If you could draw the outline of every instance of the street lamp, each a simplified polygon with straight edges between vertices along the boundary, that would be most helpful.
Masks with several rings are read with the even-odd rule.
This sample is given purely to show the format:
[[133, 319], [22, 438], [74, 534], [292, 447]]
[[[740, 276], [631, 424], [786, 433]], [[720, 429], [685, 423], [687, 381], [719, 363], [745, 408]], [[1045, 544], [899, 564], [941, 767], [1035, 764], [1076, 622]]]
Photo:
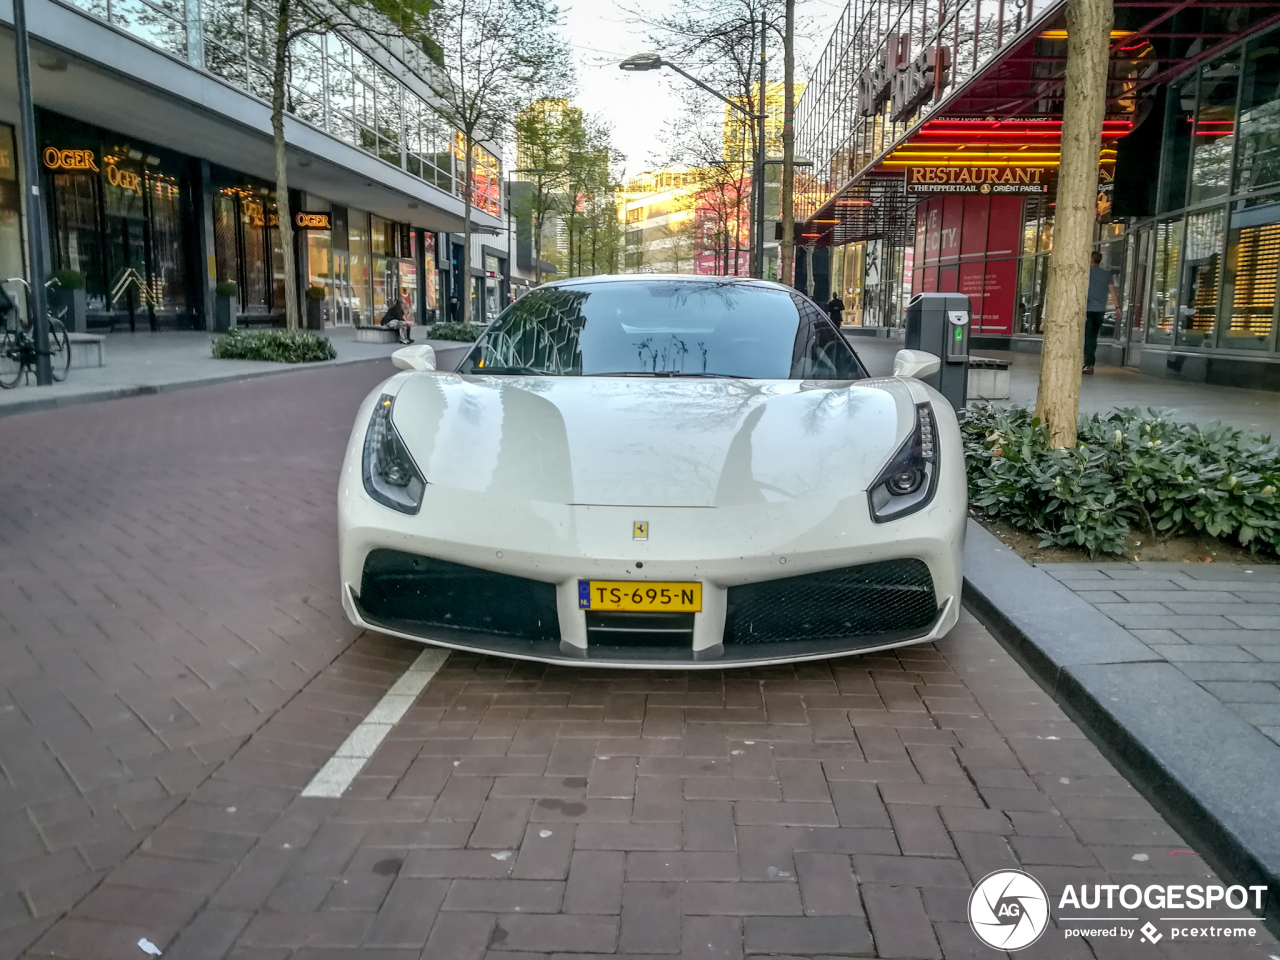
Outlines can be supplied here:
[[[624, 59], [618, 66], [622, 71], [637, 72], [656, 70], [665, 67], [677, 73], [697, 86], [757, 123], [756, 146], [753, 159], [753, 192], [754, 202], [753, 233], [756, 238], [753, 275], [763, 279], [763, 258], [765, 193], [764, 175], [765, 157], [765, 113], [753, 113], [741, 104], [724, 95], [676, 65], [653, 53], [642, 53]], [[766, 88], [762, 74], [760, 85], [760, 101], [763, 108]]]

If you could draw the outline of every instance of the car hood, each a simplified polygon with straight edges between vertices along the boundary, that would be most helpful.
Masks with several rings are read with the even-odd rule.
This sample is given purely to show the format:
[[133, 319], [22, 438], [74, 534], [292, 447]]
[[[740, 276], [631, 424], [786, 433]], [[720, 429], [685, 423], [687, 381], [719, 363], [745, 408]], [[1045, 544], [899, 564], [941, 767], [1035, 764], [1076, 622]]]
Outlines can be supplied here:
[[844, 497], [866, 488], [904, 438], [913, 421], [911, 393], [903, 382], [891, 379], [862, 381], [852, 385], [796, 381], [699, 380], [616, 377], [484, 377], [420, 372], [406, 377], [397, 394], [392, 416], [396, 427], [428, 483], [499, 496], [566, 504], [710, 507], [796, 500], [824, 492]]

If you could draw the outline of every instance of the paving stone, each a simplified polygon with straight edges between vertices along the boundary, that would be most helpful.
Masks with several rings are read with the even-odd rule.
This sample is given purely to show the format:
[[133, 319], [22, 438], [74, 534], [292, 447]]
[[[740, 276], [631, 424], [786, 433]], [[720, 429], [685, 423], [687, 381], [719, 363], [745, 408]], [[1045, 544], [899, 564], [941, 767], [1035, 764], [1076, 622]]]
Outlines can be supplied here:
[[453, 881], [442, 905], [442, 910], [470, 911], [545, 913], [558, 913], [564, 896], [564, 883], [557, 881], [507, 880], [459, 880]]
[[564, 899], [564, 912], [568, 914], [607, 914], [618, 915], [621, 911], [626, 855], [623, 851], [603, 851], [581, 850], [573, 853]]
[[849, 857], [843, 854], [797, 851], [794, 856], [804, 914], [808, 916], [848, 916], [861, 914], [861, 905], [857, 882], [853, 876]]
[[[617, 945], [619, 920], [615, 918], [580, 915], [532, 915], [506, 914], [498, 917], [491, 942], [493, 949], [503, 951], [526, 951], [538, 953], [613, 953]], [[429, 941], [426, 952], [434, 958]]]
[[925, 910], [919, 891], [911, 887], [892, 887], [875, 884], [863, 886], [862, 893], [868, 920], [875, 938], [877, 956], [884, 958], [908, 957], [913, 958], [939, 958], [943, 955], [934, 935], [930, 919]]
[[618, 943], [618, 950], [625, 953], [679, 954], [682, 884], [673, 882], [629, 882], [624, 884]]
[[744, 922], [745, 953], [750, 954], [779, 954], [799, 956], [814, 956], [820, 954], [838, 954], [846, 956], [875, 956], [875, 951], [870, 932], [865, 920], [859, 917], [823, 917], [747, 917]]

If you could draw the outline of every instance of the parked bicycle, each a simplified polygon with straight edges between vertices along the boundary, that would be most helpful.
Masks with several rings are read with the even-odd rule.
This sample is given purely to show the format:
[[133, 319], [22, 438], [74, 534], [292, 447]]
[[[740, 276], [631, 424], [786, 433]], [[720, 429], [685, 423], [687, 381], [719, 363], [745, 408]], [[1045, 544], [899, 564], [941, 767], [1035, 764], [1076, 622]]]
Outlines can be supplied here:
[[[0, 281], [0, 323], [4, 324], [0, 332], [0, 388], [8, 389], [16, 386], [25, 371], [28, 381], [35, 370], [38, 357], [32, 320], [22, 317], [15, 303], [2, 286], [17, 283], [26, 288], [30, 302], [30, 285], [22, 278], [16, 277]], [[54, 381], [66, 380], [70, 366], [71, 354], [70, 342], [62, 319], [66, 311], [65, 307], [59, 314], [49, 313], [49, 354]], [[44, 285], [51, 290], [59, 284], [56, 278], [52, 278]]]

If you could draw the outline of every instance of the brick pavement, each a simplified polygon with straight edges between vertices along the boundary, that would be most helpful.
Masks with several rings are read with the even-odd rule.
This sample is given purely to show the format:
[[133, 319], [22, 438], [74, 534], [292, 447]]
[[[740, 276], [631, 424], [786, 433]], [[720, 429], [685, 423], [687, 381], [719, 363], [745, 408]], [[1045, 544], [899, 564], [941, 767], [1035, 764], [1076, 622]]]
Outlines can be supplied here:
[[268, 718], [282, 707], [355, 637], [337, 602], [332, 516], [338, 464], [358, 401], [391, 367], [368, 364], [0, 419], [5, 462], [0, 475], [0, 878], [0, 958], [13, 956], [67, 909], [85, 897]]
[[1128, 562], [1087, 564], [1043, 564], [1039, 566], [1122, 627], [1228, 707], [1280, 745], [1280, 564], [1212, 564]]
[[[0, 957], [139, 958], [142, 936], [177, 958], [482, 958], [826, 956], [995, 957], [970, 932], [963, 909], [974, 880], [1001, 866], [1024, 866], [1054, 894], [1067, 882], [1205, 881], [1212, 873], [971, 616], [942, 643], [851, 660], [729, 672], [613, 673], [453, 655], [340, 800], [299, 797], [301, 789], [419, 652], [414, 645], [367, 633], [355, 639], [337, 609], [332, 502], [338, 458], [356, 401], [383, 371], [355, 366], [0, 421], [6, 448], [32, 451], [3, 481], [4, 663], [0, 865]], [[1023, 957], [1263, 958], [1280, 951], [1269, 937], [1223, 945], [1066, 940], [1053, 930]]]

